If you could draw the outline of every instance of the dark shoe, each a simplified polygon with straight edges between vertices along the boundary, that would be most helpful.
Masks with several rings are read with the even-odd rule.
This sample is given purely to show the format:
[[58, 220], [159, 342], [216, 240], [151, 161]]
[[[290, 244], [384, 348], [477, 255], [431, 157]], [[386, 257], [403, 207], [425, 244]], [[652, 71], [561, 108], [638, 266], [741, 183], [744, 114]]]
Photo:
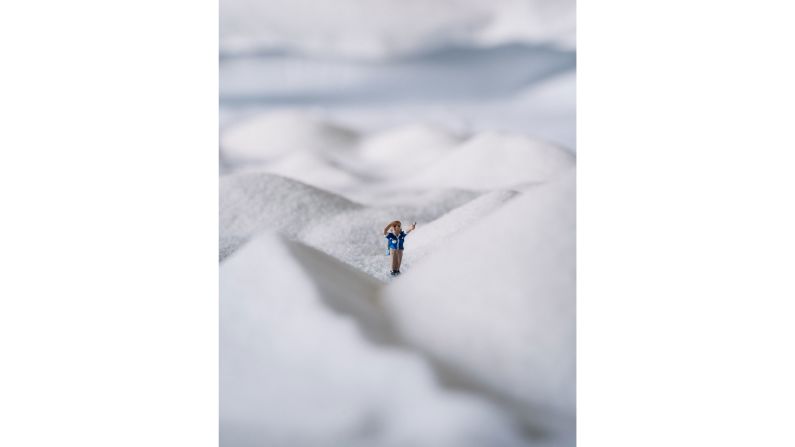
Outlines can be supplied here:
[[395, 275], [400, 275], [401, 273], [398, 269], [396, 272], [395, 270]]
[[399, 273], [397, 271], [393, 270], [390, 273], [391, 276], [395, 276]]

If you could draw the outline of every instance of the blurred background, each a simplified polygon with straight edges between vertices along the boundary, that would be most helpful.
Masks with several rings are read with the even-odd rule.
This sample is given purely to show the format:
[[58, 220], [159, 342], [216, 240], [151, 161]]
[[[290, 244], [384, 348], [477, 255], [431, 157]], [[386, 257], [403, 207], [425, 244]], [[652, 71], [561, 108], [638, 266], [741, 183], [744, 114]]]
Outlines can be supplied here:
[[516, 131], [575, 151], [575, 2], [571, 0], [344, 0], [329, 2], [302, 0], [220, 0], [220, 113], [222, 140], [225, 129], [260, 112], [290, 110], [339, 123], [364, 133], [420, 122], [464, 134], [487, 130]]

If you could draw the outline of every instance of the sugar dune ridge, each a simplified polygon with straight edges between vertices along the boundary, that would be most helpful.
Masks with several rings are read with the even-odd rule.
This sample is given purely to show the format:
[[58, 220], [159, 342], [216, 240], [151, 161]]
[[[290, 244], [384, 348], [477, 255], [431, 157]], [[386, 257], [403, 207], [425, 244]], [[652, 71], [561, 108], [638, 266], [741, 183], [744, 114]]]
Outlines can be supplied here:
[[229, 254], [232, 244], [239, 245], [236, 241], [244, 241], [260, 231], [267, 230], [276, 230], [290, 237], [296, 237], [304, 226], [319, 219], [326, 219], [335, 214], [362, 206], [339, 196], [310, 186], [297, 181], [273, 175], [261, 175], [257, 173], [249, 172], [225, 176], [220, 179], [220, 249], [222, 258]]

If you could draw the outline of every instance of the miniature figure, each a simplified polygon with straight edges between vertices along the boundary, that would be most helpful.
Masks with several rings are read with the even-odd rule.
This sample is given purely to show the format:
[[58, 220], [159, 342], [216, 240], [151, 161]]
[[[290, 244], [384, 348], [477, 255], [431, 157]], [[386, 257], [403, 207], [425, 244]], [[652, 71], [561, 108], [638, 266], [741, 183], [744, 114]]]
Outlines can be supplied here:
[[384, 231], [385, 238], [387, 239], [387, 256], [391, 251], [392, 259], [392, 269], [390, 273], [393, 276], [400, 275], [400, 268], [404, 246], [404, 240], [407, 234], [414, 230], [416, 226], [416, 222], [412, 224], [410, 228], [405, 233], [401, 229], [401, 221], [393, 221], [387, 225]]

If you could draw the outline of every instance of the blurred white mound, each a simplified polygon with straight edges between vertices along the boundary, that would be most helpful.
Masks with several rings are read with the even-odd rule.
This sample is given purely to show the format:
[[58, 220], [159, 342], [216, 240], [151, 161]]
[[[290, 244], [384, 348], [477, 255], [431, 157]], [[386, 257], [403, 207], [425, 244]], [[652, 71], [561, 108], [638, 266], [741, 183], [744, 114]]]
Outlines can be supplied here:
[[266, 233], [245, 246], [222, 265], [220, 271], [220, 443], [224, 446], [246, 447], [263, 445], [305, 447], [322, 445], [354, 447], [386, 447], [415, 446], [440, 447], [525, 446], [502, 412], [484, 401], [469, 395], [449, 392], [439, 387], [430, 368], [415, 354], [374, 344], [362, 329], [361, 321], [376, 317], [374, 312], [362, 310], [357, 315], [360, 325], [330, 309], [342, 297], [348, 300], [343, 307], [358, 299], [361, 309], [373, 309], [375, 304], [367, 301], [368, 285], [366, 280], [336, 264], [332, 259], [315, 256], [297, 245]]
[[461, 138], [438, 128], [426, 125], [409, 125], [392, 130], [376, 133], [363, 141], [357, 153], [360, 159], [373, 169], [378, 171], [384, 178], [404, 176], [435, 161], [453, 150], [460, 143]]
[[454, 242], [430, 254], [408, 274], [384, 288], [381, 296], [397, 330], [406, 341], [476, 383], [483, 392], [492, 394], [514, 406], [529, 423], [542, 423], [548, 430], [566, 437], [574, 434], [575, 390], [575, 195], [574, 170], [557, 180], [523, 193], [480, 221], [456, 233]]
[[509, 42], [544, 43], [563, 49], [574, 49], [576, 45], [576, 0], [504, 0], [494, 2], [495, 13], [490, 23], [477, 34], [476, 41], [482, 45], [494, 45]]
[[251, 167], [297, 180], [342, 195], [373, 195], [385, 198], [408, 191], [443, 189], [464, 189], [482, 191], [501, 189], [519, 189], [522, 185], [546, 182], [574, 166], [574, 156], [563, 148], [518, 134], [489, 132], [478, 133], [462, 142], [463, 138], [442, 129], [426, 125], [410, 125], [387, 131], [374, 132], [361, 136], [355, 132], [304, 114], [278, 112], [259, 115], [226, 131], [222, 143], [222, 152], [227, 160], [237, 164], [239, 170]]
[[220, 190], [220, 214], [219, 221], [221, 258], [223, 259], [243, 242], [259, 231], [268, 230], [278, 231], [288, 237], [295, 238], [304, 227], [329, 219], [333, 215], [362, 207], [342, 197], [293, 180], [270, 174], [258, 172], [246, 172], [221, 177], [219, 182]]
[[458, 188], [482, 190], [499, 189], [508, 189], [527, 183], [542, 183], [552, 179], [574, 166], [574, 158], [572, 154], [559, 147], [523, 136], [499, 133], [487, 132], [477, 135], [415, 176], [405, 179], [404, 184], [413, 186]]
[[315, 118], [307, 114], [295, 112], [280, 112], [257, 115], [224, 131], [221, 138], [221, 147], [223, 154], [233, 162], [263, 162], [272, 161], [286, 154], [293, 154], [299, 151], [328, 152], [339, 152], [357, 144], [358, 135], [353, 131]]
[[565, 48], [573, 48], [575, 44], [575, 0], [429, 0], [412, 1], [376, 0], [340, 0], [333, 2], [320, 2], [309, 0], [226, 0], [221, 3], [221, 49], [225, 52], [252, 51], [259, 49], [284, 50], [327, 57], [341, 57], [365, 59], [382, 59], [408, 55], [447, 45], [483, 46], [510, 43], [549, 44]]
[[299, 152], [280, 159], [273, 163], [266, 165], [262, 169], [267, 172], [294, 179], [313, 186], [337, 193], [341, 193], [357, 186], [362, 182], [361, 178], [315, 152]]

